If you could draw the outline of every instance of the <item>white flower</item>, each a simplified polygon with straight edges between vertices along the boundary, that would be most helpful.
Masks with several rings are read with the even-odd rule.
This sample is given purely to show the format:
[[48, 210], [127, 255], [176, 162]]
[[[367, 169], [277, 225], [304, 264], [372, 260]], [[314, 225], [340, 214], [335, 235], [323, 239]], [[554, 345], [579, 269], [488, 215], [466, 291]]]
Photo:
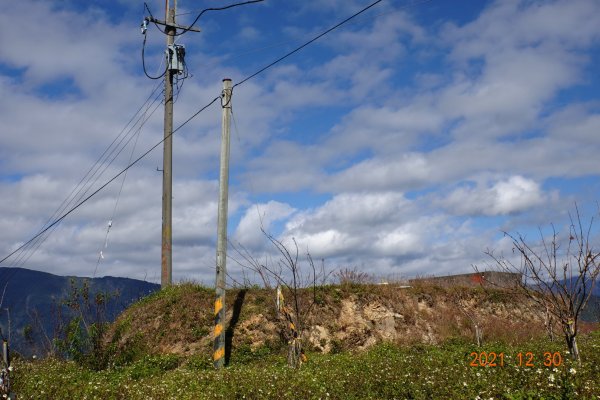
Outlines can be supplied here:
[[576, 369], [574, 368], [570, 368], [569, 371], [571, 374], [576, 374]]
[[554, 382], [555, 380], [554, 374], [550, 374], [548, 379], [549, 379], [550, 382]]

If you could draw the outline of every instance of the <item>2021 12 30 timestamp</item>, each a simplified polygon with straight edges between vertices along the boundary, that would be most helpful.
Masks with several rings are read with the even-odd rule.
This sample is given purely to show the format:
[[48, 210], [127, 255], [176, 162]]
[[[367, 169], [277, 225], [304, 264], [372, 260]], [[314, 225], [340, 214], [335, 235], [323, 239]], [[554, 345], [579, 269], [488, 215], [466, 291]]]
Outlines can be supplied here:
[[557, 367], [562, 365], [563, 360], [560, 352], [543, 352], [543, 354], [537, 354], [533, 352], [520, 352], [515, 355], [515, 357], [509, 357], [503, 352], [489, 352], [483, 351], [481, 352], [471, 352], [469, 358], [469, 366], [474, 367], [504, 367], [508, 365], [514, 365], [518, 367], [525, 367], [529, 368], [542, 366], [549, 367]]

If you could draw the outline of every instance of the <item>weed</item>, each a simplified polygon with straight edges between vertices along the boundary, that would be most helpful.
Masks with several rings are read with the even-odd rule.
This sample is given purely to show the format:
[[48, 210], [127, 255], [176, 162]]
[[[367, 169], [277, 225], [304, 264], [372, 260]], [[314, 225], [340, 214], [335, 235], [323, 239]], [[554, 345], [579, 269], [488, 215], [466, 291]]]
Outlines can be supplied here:
[[[485, 352], [504, 353], [504, 366], [471, 367], [471, 353], [483, 350], [460, 340], [448, 340], [442, 346], [420, 345], [407, 348], [387, 343], [376, 346], [365, 352], [328, 354], [308, 354], [309, 361], [299, 370], [288, 369], [280, 355], [272, 353], [268, 347], [253, 349], [248, 346], [235, 353], [230, 366], [221, 371], [214, 371], [209, 353], [193, 356], [185, 360], [174, 355], [145, 357], [127, 366], [95, 372], [71, 362], [48, 360], [37, 362], [16, 361], [13, 382], [19, 398], [36, 399], [63, 398], [112, 399], [136, 400], [162, 398], [197, 399], [236, 398], [259, 399], [409, 399], [482, 399], [596, 399], [600, 389], [598, 378], [600, 360], [600, 332], [581, 337], [581, 346], [587, 356], [580, 367], [565, 356], [560, 366], [545, 367], [542, 363], [544, 351], [562, 351], [561, 344], [539, 340], [513, 345], [501, 343], [488, 343]], [[529, 351], [536, 355], [534, 367], [519, 366], [517, 353]]]

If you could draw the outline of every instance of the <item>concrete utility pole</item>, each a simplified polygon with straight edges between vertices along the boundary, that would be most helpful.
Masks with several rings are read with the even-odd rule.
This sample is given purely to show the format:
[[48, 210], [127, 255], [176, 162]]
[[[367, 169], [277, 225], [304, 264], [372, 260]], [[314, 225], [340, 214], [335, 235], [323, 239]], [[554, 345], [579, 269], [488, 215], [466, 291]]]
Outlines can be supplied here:
[[173, 8], [170, 7], [170, 1], [166, 0], [165, 22], [151, 17], [146, 19], [164, 27], [167, 38], [165, 85], [164, 118], [163, 176], [162, 219], [161, 274], [161, 287], [164, 288], [172, 284], [172, 144], [173, 122], [173, 84], [174, 76], [183, 72], [184, 57], [185, 51], [179, 52], [184, 47], [173, 44], [177, 29], [189, 31], [200, 32], [199, 29], [177, 25], [175, 19], [177, 5], [175, 0]]
[[[177, 72], [172, 70], [168, 59], [167, 62], [167, 69], [165, 77], [164, 127], [163, 166], [163, 186], [162, 209], [161, 283], [161, 287], [165, 287], [172, 284], [172, 141], [173, 119], [173, 75]], [[174, 37], [176, 30], [174, 26], [175, 22], [175, 8], [169, 8], [169, 0], [166, 0], [166, 22], [165, 32], [167, 36], [167, 57], [171, 56], [169, 53], [174, 41]]]
[[229, 163], [230, 147], [230, 127], [231, 109], [232, 83], [231, 79], [223, 79], [222, 108], [222, 136], [220, 160], [220, 168], [219, 191], [218, 214], [217, 249], [216, 258], [216, 281], [215, 285], [216, 289], [215, 312], [214, 343], [214, 350], [213, 359], [215, 368], [221, 368], [224, 366], [225, 346], [225, 332], [224, 328], [225, 310], [225, 290], [226, 268], [227, 232], [228, 204]]

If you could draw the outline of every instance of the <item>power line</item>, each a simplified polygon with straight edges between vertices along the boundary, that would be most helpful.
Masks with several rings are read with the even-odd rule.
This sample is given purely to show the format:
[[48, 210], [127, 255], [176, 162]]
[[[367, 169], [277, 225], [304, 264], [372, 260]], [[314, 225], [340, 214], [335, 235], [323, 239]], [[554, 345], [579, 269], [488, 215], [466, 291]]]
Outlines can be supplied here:
[[[126, 124], [119, 134], [118, 134], [81, 179], [74, 187], [69, 194], [42, 226], [42, 228], [46, 227], [59, 215], [66, 210], [69, 206], [77, 201], [82, 199], [85, 195], [98, 180], [132, 139], [127, 140], [125, 144], [121, 146], [122, 143], [139, 123], [141, 128], [148, 118], [143, 120], [138, 116], [141, 110], [145, 108], [144, 115], [156, 102], [159, 97], [163, 95], [161, 91], [155, 96], [156, 91], [160, 85], [155, 86], [151, 93]], [[19, 267], [28, 261], [29, 259], [47, 239], [49, 235], [44, 236], [38, 236], [36, 240], [30, 243], [27, 249], [21, 252], [18, 257], [14, 260], [15, 266]], [[114, 153], [119, 146], [122, 147], [107, 165], [107, 161]], [[157, 108], [156, 106], [150, 115], [152, 115]], [[151, 103], [148, 102], [154, 97]], [[98, 173], [102, 168], [102, 173]], [[137, 120], [132, 124], [137, 117]], [[92, 179], [95, 179], [91, 184]]]
[[[98, 180], [104, 172], [114, 161], [124, 147], [120, 150], [114, 158], [107, 164], [106, 163], [109, 157], [113, 154], [117, 147], [114, 147], [107, 155], [107, 153], [123, 133], [129, 124], [135, 117], [135, 114], [121, 132], [105, 150], [95, 163], [87, 172], [79, 182], [71, 191], [54, 212], [42, 226], [43, 227], [49, 223], [58, 215], [69, 207], [69, 205], [77, 201], [77, 196], [80, 200]], [[21, 265], [28, 260], [31, 256], [48, 237], [38, 239], [42, 242], [37, 241], [25, 252], [21, 253], [15, 261], [17, 266]], [[136, 126], [139, 120], [129, 129], [128, 133]], [[124, 136], [117, 145], [120, 145], [127, 136]], [[98, 171], [103, 168], [102, 172], [97, 177]], [[89, 182], [96, 176], [95, 182]], [[128, 144], [131, 139], [129, 139], [124, 146]], [[89, 188], [83, 191], [86, 186]], [[136, 114], [142, 109], [140, 108]], [[155, 99], [153, 103], [157, 100]], [[152, 105], [151, 103], [148, 107]]]
[[[180, 32], [175, 34], [175, 36], [179, 36], [184, 34], [190, 30], [196, 24], [199, 19], [205, 12], [212, 11], [220, 11], [225, 10], [239, 6], [246, 5], [261, 2], [265, 0], [252, 0], [238, 3], [237, 3], [222, 7], [215, 7], [207, 8], [201, 11], [200, 12], [192, 23], [189, 27], [185, 28]], [[190, 12], [183, 14], [178, 14], [181, 15], [190, 14], [194, 12]]]
[[234, 85], [233, 88], [239, 86], [287, 58], [292, 55], [311, 44], [322, 37], [345, 24], [356, 17], [361, 14], [383, 1], [384, 0], [377, 0], [334, 26], [325, 31], [293, 50], [282, 56], [256, 72], [243, 79], [239, 82]]
[[[74, 211], [84, 204], [102, 190], [133, 166], [182, 128], [194, 118], [221, 98], [221, 96], [217, 96], [210, 102], [192, 115], [168, 135], [154, 145], [139, 157], [101, 186], [51, 223], [30, 239], [8, 255], [0, 260], [0, 264], [34, 241], [60, 222]], [[352, 20], [366, 11], [383, 1], [384, 0], [377, 0], [325, 31], [291, 51], [233, 85], [232, 89], [243, 84], [249, 80], [257, 76], [273, 66], [313, 43], [317, 40]], [[198, 16], [192, 25], [186, 31], [190, 29], [205, 11], [218, 10], [230, 8], [240, 5], [260, 2], [261, 0], [254, 0], [243, 3], [239, 3], [216, 9], [204, 9]], [[152, 15], [147, 5], [145, 6], [152, 17]], [[88, 188], [84, 194], [90, 189]]]
[[[56, 229], [58, 225], [54, 225], [50, 231], [46, 234], [39, 237], [25, 250], [18, 256], [14, 263], [16, 267], [24, 265], [35, 253]], [[131, 136], [122, 148], [118, 152], [109, 163], [104, 165], [102, 171], [91, 184], [88, 185], [87, 189], [80, 194], [81, 190], [85, 187], [85, 185], [80, 189], [78, 198], [72, 198], [64, 207], [61, 212], [67, 209], [69, 205], [75, 203], [83, 198], [104, 173], [112, 164], [116, 158], [124, 149], [128, 145], [132, 138]], [[140, 129], [156, 110], [161, 103], [158, 103], [157, 105], [147, 118], [145, 119], [140, 127]], [[89, 179], [86, 184], [89, 183]]]
[[[212, 7], [201, 10], [191, 25], [187, 27], [183, 27], [177, 26], [177, 28], [182, 29], [182, 31], [173, 35], [175, 36], [180, 36], [184, 34], [193, 29], [194, 26], [200, 18], [205, 12], [212, 11], [221, 11], [240, 6], [245, 5], [262, 2], [265, 0], [250, 0], [244, 2], [236, 3], [221, 7]], [[159, 27], [149, 7], [145, 1], [144, 3], [144, 7], [148, 12], [150, 19], [146, 19], [146, 21], [152, 21], [155, 25], [161, 32], [166, 34], [166, 31]], [[199, 11], [193, 11], [184, 13], [175, 14], [175, 16], [187, 15], [192, 14]]]
[[[14, 267], [18, 268], [25, 264], [35, 253], [39, 248], [49, 237], [56, 228], [60, 221], [56, 221], [30, 240], [25, 243], [4, 259], [0, 261], [0, 264], [20, 250], [23, 250], [14, 262]], [[123, 129], [119, 134], [112, 142], [79, 182], [72, 190], [70, 194], [63, 201], [59, 207], [43, 226], [47, 225], [60, 211], [62, 209], [64, 210], [74, 200], [73, 193], [77, 192], [75, 196], [89, 183], [89, 177], [84, 185], [82, 185], [78, 192], [77, 189], [95, 167], [102, 159], [106, 153], [123, 133], [139, 112], [145, 106], [156, 91], [157, 87], [155, 87], [144, 103], [136, 112], [127, 123]], [[13, 270], [4, 274], [6, 278], [5, 287], [18, 270], [14, 268]], [[156, 102], [156, 97], [153, 102], [147, 106], [144, 115], [146, 115], [150, 107]], [[139, 132], [149, 117], [147, 117], [140, 125], [137, 132]], [[129, 131], [135, 127], [140, 120], [140, 119], [131, 127]], [[149, 114], [153, 114], [157, 107]], [[29, 244], [33, 244], [24, 250]], [[129, 143], [129, 139], [125, 145], [125, 146]], [[48, 232], [51, 227], [53, 229]], [[95, 183], [97, 181], [98, 177], [94, 182]], [[114, 161], [114, 157], [111, 163]]]
[[165, 141], [166, 139], [174, 134], [188, 123], [199, 114], [220, 99], [220, 95], [200, 109], [185, 121], [168, 136], [164, 138], [154, 145], [126, 167], [97, 189], [74, 206], [55, 220], [53, 222], [15, 250], [0, 260], [0, 264], [2, 263], [42, 235], [50, 229], [59, 223], [69, 215], [105, 188], [120, 176], [124, 174], [127, 170], [136, 164]]
[[145, 63], [145, 50], [147, 38], [147, 32], [142, 33], [144, 36], [142, 49], [141, 53], [143, 70], [146, 76], [152, 80], [156, 80], [160, 79], [164, 77], [168, 70], [168, 66], [166, 64], [165, 69], [161, 75], [157, 76], [151, 76], [147, 71]]
[[[263, 46], [242, 51], [228, 54], [225, 55], [225, 59], [230, 60], [235, 60], [250, 55], [262, 52], [271, 49], [282, 47], [289, 44], [297, 43], [297, 40], [285, 40], [263, 45]], [[374, 20], [381, 17], [401, 12], [406, 9], [431, 2], [433, 0], [419, 0], [393, 9], [393, 10], [384, 12], [374, 15], [355, 19], [347, 24], [348, 25], [363, 23], [370, 20]], [[205, 67], [209, 67], [217, 65], [221, 60], [212, 60], [204, 63], [196, 64]], [[185, 14], [190, 14], [191, 13], [183, 13]]]
[[[110, 230], [112, 227], [113, 222], [125, 183], [127, 176], [127, 172], [125, 172], [118, 192], [113, 210], [109, 220], [106, 232], [104, 243], [104, 249], [106, 249], [108, 244], [108, 238]], [[143, 125], [141, 125], [137, 130], [135, 141], [132, 147], [129, 158], [128, 163], [130, 163], [133, 158], [141, 132]], [[98, 267], [103, 256], [103, 251], [102, 248], [99, 252], [98, 259], [94, 271], [93, 276], [95, 278]]]

